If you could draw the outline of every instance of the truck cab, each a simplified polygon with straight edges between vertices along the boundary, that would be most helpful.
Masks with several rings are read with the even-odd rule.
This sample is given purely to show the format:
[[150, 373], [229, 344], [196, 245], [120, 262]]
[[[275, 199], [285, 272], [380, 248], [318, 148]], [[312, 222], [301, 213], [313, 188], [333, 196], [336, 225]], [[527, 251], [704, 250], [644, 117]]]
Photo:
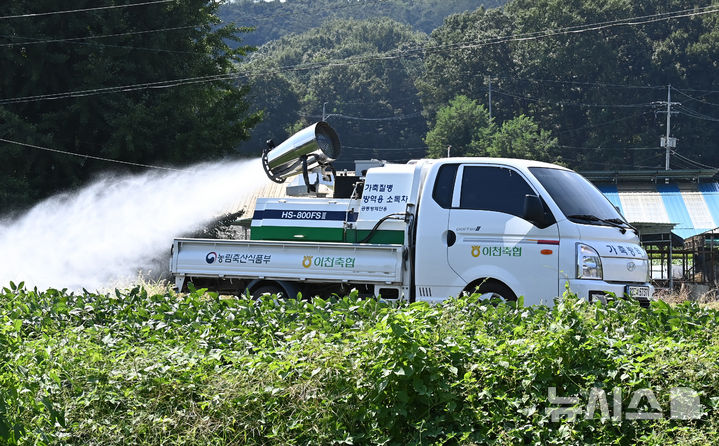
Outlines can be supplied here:
[[435, 301], [462, 291], [498, 294], [508, 300], [522, 295], [527, 304], [548, 303], [568, 289], [588, 300], [605, 300], [607, 295], [623, 296], [627, 294], [647, 304], [654, 290], [648, 282], [649, 264], [646, 252], [640, 247], [637, 231], [630, 226], [598, 189], [577, 173], [557, 165], [525, 160], [486, 158], [452, 158], [425, 162], [426, 177], [418, 208], [415, 257], [415, 294], [425, 300]]

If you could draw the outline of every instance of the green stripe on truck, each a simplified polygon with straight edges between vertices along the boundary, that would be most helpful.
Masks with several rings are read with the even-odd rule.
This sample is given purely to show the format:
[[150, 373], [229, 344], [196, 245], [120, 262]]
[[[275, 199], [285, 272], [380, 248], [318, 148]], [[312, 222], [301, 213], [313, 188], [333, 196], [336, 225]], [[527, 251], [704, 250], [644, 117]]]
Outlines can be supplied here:
[[[251, 228], [251, 240], [299, 241], [336, 242], [346, 242], [353, 243], [362, 241], [372, 231], [368, 230], [357, 230], [353, 229], [347, 230], [345, 235], [342, 228], [323, 228], [301, 227], [273, 226], [259, 226]], [[404, 231], [377, 230], [367, 243], [382, 244], [404, 244]]]

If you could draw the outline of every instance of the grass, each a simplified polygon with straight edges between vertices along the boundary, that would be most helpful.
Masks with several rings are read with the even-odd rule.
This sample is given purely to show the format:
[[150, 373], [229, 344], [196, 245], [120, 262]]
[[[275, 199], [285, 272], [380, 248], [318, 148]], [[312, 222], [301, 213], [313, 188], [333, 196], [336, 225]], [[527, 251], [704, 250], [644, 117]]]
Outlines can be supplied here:
[[[710, 444], [717, 436], [719, 424], [719, 315], [717, 310], [686, 301], [672, 306], [657, 301], [648, 311], [622, 299], [607, 306], [591, 305], [568, 296], [552, 308], [481, 302], [473, 295], [433, 306], [422, 303], [392, 305], [350, 296], [331, 300], [248, 300], [221, 296], [201, 290], [178, 296], [162, 285], [150, 292], [144, 287], [104, 294], [28, 290], [14, 284], [0, 295], [0, 441], [12, 445], [52, 445], [405, 444]], [[579, 396], [578, 408], [586, 409], [592, 387], [604, 389], [612, 406], [611, 391], [621, 389], [623, 412], [629, 411], [633, 393], [649, 388], [661, 407], [661, 420], [601, 420], [599, 408], [592, 418], [552, 421], [551, 409], [559, 407], [549, 400], [549, 387], [556, 387], [558, 397]], [[670, 419], [669, 389], [682, 386], [698, 391], [704, 414], [697, 420]], [[645, 398], [638, 407], [651, 410]]]
[[663, 301], [671, 305], [681, 304], [687, 302], [695, 302], [710, 309], [719, 310], [719, 298], [717, 294], [719, 290], [716, 283], [712, 286], [701, 285], [700, 292], [693, 291], [692, 287], [697, 285], [687, 284], [682, 284], [678, 290], [674, 291], [670, 291], [666, 289], [657, 290], [655, 293], [655, 298]]

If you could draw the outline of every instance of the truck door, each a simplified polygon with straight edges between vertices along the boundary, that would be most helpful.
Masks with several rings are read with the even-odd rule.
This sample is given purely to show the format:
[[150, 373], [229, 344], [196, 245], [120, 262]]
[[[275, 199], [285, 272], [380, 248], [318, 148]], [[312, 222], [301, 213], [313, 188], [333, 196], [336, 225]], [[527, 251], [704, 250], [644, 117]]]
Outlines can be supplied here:
[[459, 164], [445, 164], [440, 166], [434, 174], [430, 174], [427, 180], [427, 185], [423, 191], [418, 218], [416, 237], [415, 273], [416, 299], [428, 301], [440, 301], [452, 296], [457, 296], [463, 289], [466, 284], [448, 263], [446, 256], [448, 241], [448, 223]]
[[448, 223], [450, 239], [454, 239], [454, 243], [448, 243], [447, 253], [449, 266], [468, 284], [478, 279], [493, 278], [504, 282], [518, 296], [524, 296], [526, 304], [552, 301], [558, 294], [559, 236], [557, 224], [551, 219], [539, 227], [523, 218], [526, 195], [538, 195], [519, 171], [505, 166], [473, 164], [459, 166]]

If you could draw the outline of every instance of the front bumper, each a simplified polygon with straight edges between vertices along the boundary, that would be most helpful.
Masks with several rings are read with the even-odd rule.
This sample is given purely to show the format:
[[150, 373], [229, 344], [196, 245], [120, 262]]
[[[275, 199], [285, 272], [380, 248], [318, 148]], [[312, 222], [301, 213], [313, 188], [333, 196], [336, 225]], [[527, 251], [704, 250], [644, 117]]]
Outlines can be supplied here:
[[599, 280], [573, 279], [571, 280], [563, 280], [560, 285], [563, 290], [569, 289], [569, 292], [575, 294], [580, 298], [590, 301], [590, 302], [598, 300], [606, 304], [607, 294], [612, 294], [617, 297], [623, 297], [628, 285], [632, 286], [649, 287], [649, 297], [635, 297], [643, 307], [648, 307], [654, 298], [654, 287], [648, 283], [635, 284], [617, 283], [611, 283]]

